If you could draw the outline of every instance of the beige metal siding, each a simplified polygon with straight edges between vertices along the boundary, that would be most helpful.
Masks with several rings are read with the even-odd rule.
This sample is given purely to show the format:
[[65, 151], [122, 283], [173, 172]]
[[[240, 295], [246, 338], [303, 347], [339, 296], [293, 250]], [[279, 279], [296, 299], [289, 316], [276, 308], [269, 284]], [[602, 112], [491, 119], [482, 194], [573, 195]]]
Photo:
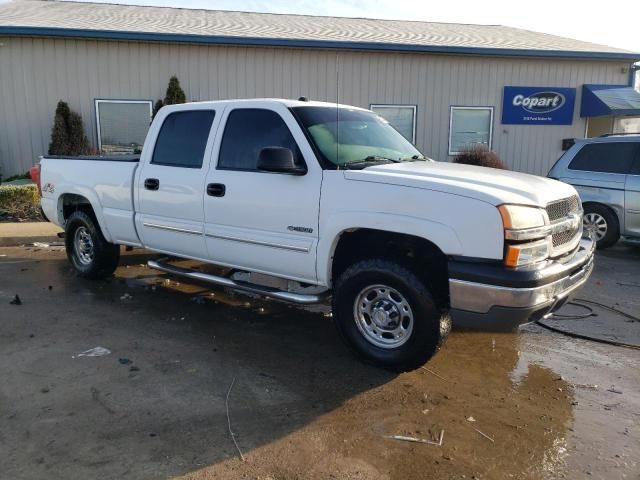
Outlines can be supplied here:
[[[260, 97], [296, 97], [303, 95], [319, 100], [335, 101], [339, 89], [340, 102], [366, 107], [372, 104], [417, 104], [416, 143], [423, 152], [438, 160], [447, 160], [450, 105], [495, 106], [493, 147], [513, 169], [544, 175], [561, 153], [561, 138], [585, 136], [585, 121], [579, 117], [580, 89], [586, 83], [625, 84], [628, 80], [624, 62], [478, 57], [275, 48], [234, 47], [41, 38], [0, 37], [0, 165], [5, 176], [26, 171], [47, 150], [56, 102], [61, 98], [82, 114], [89, 139], [96, 143], [94, 99], [155, 99], [163, 97], [169, 77], [174, 74], [178, 76], [190, 100]], [[576, 87], [578, 91], [573, 126], [521, 126], [501, 124], [503, 85], [554, 86]]]

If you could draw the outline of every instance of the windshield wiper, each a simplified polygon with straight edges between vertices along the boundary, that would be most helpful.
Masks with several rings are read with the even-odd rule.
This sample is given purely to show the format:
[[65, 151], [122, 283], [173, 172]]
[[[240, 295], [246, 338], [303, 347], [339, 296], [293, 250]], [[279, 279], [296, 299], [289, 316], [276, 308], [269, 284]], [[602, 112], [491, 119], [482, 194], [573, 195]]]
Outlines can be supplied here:
[[351, 166], [359, 165], [371, 162], [386, 162], [386, 161], [394, 163], [400, 163], [402, 160], [390, 158], [382, 156], [368, 156], [363, 159], [349, 161], [339, 165], [344, 168]]

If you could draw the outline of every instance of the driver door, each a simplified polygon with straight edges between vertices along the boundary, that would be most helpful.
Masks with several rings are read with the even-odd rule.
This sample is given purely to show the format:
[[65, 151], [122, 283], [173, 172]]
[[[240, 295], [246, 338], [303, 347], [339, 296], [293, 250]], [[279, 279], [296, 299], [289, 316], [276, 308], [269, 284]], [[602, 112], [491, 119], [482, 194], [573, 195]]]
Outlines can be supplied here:
[[[318, 237], [318, 215], [322, 171], [298, 124], [284, 105], [258, 102], [243, 102], [241, 107], [227, 108], [221, 121], [223, 128], [214, 147], [216, 161], [206, 177], [207, 192], [204, 203], [206, 245], [210, 260], [214, 263], [275, 275], [296, 280], [312, 282], [316, 280], [315, 260]], [[307, 173], [303, 175], [261, 172], [256, 169], [259, 152], [266, 147], [284, 147], [292, 150], [298, 164], [307, 168]]]

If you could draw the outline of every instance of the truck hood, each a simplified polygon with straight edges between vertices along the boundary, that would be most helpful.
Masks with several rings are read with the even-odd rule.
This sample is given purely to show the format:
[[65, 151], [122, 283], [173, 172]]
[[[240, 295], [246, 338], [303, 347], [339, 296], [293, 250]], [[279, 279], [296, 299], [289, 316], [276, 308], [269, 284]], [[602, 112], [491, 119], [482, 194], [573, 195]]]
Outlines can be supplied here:
[[490, 168], [443, 162], [428, 162], [417, 161], [373, 166], [360, 170], [345, 170], [345, 178], [349, 180], [364, 181], [433, 190], [477, 199], [497, 206], [506, 203], [544, 207], [552, 201], [576, 195], [575, 189], [569, 185], [552, 179], [521, 173]]

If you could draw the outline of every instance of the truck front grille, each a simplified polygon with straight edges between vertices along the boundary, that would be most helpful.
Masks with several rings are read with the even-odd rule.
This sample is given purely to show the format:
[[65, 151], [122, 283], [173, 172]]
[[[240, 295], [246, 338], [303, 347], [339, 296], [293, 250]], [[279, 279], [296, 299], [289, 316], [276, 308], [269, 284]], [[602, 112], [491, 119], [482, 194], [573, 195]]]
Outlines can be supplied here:
[[568, 230], [563, 232], [552, 235], [552, 243], [554, 249], [563, 245], [569, 242], [573, 239], [576, 234], [575, 231]]
[[570, 213], [580, 214], [582, 210], [579, 199], [576, 195], [568, 198], [552, 202], [547, 205], [546, 209], [550, 222], [553, 223], [556, 221], [565, 219]]
[[552, 225], [567, 219], [572, 216], [577, 215], [580, 220], [575, 228], [570, 229], [556, 233], [552, 235], [552, 256], [556, 257], [564, 254], [572, 250], [578, 245], [582, 232], [582, 208], [580, 200], [576, 195], [568, 198], [552, 202], [547, 205], [546, 210], [547, 214]]

